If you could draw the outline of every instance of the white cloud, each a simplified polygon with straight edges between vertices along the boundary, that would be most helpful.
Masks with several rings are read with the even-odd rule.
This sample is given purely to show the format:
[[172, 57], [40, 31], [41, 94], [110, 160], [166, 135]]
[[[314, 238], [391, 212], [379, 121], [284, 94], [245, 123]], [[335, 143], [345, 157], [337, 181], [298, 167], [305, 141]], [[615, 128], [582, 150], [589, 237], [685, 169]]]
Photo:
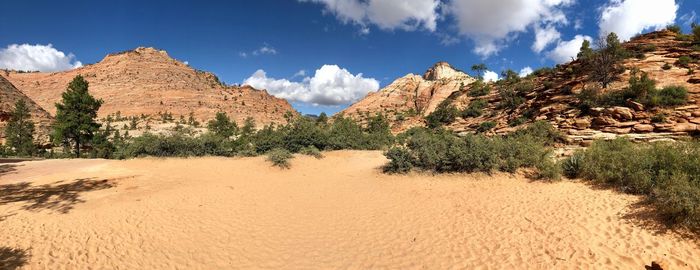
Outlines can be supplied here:
[[665, 27], [666, 25], [674, 23], [678, 6], [674, 0], [610, 0], [607, 6], [603, 6], [599, 24], [600, 32], [601, 36], [611, 32], [617, 33], [621, 40], [628, 40], [635, 35], [647, 29], [660, 29]]
[[532, 51], [539, 53], [547, 47], [547, 46], [560, 40], [561, 33], [553, 26], [551, 25], [544, 28], [537, 26], [535, 28], [535, 41], [532, 46]]
[[308, 103], [316, 105], [322, 105], [331, 106], [349, 104], [363, 98], [367, 93], [379, 90], [379, 83], [376, 79], [370, 78], [364, 78], [362, 73], [354, 75], [336, 65], [325, 65], [316, 71], [313, 77], [306, 77], [300, 82], [295, 82], [285, 79], [268, 78], [264, 70], [258, 70], [242, 83], [260, 89], [265, 89], [274, 96], [292, 101]]
[[685, 25], [691, 25], [691, 24], [696, 22], [697, 15], [695, 11], [691, 11], [690, 13], [687, 13], [680, 17], [680, 21]]
[[361, 33], [365, 34], [369, 33], [368, 25], [372, 24], [384, 30], [388, 30], [401, 29], [411, 31], [422, 28], [435, 32], [438, 18], [437, 9], [440, 3], [440, 0], [370, 0], [366, 1], [354, 0], [298, 0], [301, 2], [310, 2], [324, 4], [324, 11], [333, 14], [340, 20], [345, 23], [351, 23], [356, 24], [362, 27]]
[[506, 46], [505, 42], [512, 39], [519, 33], [527, 31], [529, 27], [538, 27], [542, 25], [549, 27], [567, 24], [568, 21], [562, 9], [575, 1], [573, 0], [512, 0], [490, 1], [460, 0], [452, 0], [443, 7], [445, 12], [454, 16], [457, 22], [457, 28], [461, 34], [471, 39], [475, 42], [474, 52], [484, 57], [489, 56], [499, 51]]
[[276, 49], [275, 48], [270, 46], [267, 44], [264, 45], [256, 50], [255, 50], [251, 53], [256, 56], [259, 55], [267, 54], [271, 55], [275, 55], [278, 53]]
[[66, 54], [53, 48], [52, 44], [44, 45], [39, 44], [35, 45], [24, 44], [20, 45], [16, 44], [12, 44], [5, 48], [0, 50], [0, 68], [17, 70], [51, 72], [67, 70], [83, 66], [81, 62], [76, 60], [72, 53]]
[[484, 81], [488, 82], [497, 81], [499, 80], [499, 76], [496, 72], [490, 71], [486, 71], [483, 77]]
[[248, 56], [249, 55], [245, 52], [239, 52], [239, 56], [243, 58], [247, 58]]
[[521, 69], [519, 73], [519, 77], [525, 77], [533, 73], [533, 69], [531, 67], [527, 66], [522, 69]]
[[299, 77], [305, 77], [306, 75], [306, 70], [302, 69], [303, 70], [300, 70], [293, 75], [292, 78]]
[[584, 40], [592, 41], [592, 38], [590, 36], [580, 35], [576, 35], [573, 40], [567, 41], [560, 41], [556, 48], [546, 54], [549, 58], [557, 63], [565, 63], [570, 61], [575, 58], [579, 51]]

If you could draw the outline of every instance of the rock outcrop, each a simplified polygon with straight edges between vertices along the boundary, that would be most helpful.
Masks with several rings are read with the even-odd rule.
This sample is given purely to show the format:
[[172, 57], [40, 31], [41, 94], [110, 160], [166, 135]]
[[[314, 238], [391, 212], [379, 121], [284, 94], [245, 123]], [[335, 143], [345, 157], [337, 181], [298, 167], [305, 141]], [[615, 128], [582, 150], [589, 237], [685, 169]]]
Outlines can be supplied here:
[[[677, 33], [665, 30], [641, 35], [622, 45], [635, 56], [624, 60], [625, 73], [604, 91], [616, 91], [627, 87], [632, 69], [638, 69], [648, 74], [650, 78], [657, 81], [657, 87], [682, 86], [688, 90], [690, 100], [683, 106], [647, 108], [638, 102], [628, 101], [624, 106], [593, 108], [584, 113], [580, 109], [578, 95], [587, 84], [587, 75], [576, 72], [581, 63], [575, 61], [539, 72], [522, 79], [521, 84], [530, 84], [530, 88], [523, 96], [524, 102], [514, 108], [504, 108], [499, 92], [499, 84], [491, 83], [492, 90], [489, 94], [478, 97], [468, 95], [469, 84], [474, 80], [467, 75], [451, 68], [445, 63], [439, 63], [423, 76], [409, 75], [397, 80], [385, 88], [368, 96], [345, 110], [345, 114], [360, 118], [377, 113], [387, 114], [392, 122], [392, 129], [396, 132], [415, 126], [425, 126], [424, 117], [433, 111], [437, 105], [449, 96], [449, 102], [461, 110], [477, 99], [483, 100], [486, 104], [480, 117], [457, 117], [456, 121], [446, 127], [460, 133], [474, 133], [483, 122], [493, 122], [496, 126], [486, 134], [499, 134], [512, 132], [524, 124], [538, 120], [547, 121], [567, 135], [571, 144], [589, 145], [593, 139], [609, 139], [625, 135], [634, 140], [645, 141], [682, 139], [700, 134], [700, 75], [694, 70], [700, 70], [700, 51], [689, 42], [679, 38]], [[687, 64], [681, 64], [679, 59], [684, 56], [692, 60]]]
[[285, 111], [296, 112], [286, 100], [273, 97], [263, 90], [259, 90], [249, 87], [227, 86], [220, 82], [214, 74], [193, 69], [189, 66], [172, 58], [164, 51], [151, 48], [140, 47], [134, 50], [107, 55], [101, 62], [64, 72], [48, 73], [35, 72], [25, 73], [10, 71], [0, 71], [0, 76], [4, 76], [20, 90], [51, 114], [55, 113], [55, 103], [59, 101], [69, 82], [77, 75], [82, 75], [90, 84], [90, 92], [96, 97], [104, 100], [104, 104], [98, 113], [101, 118], [119, 111], [122, 116], [154, 115], [167, 112], [175, 116], [182, 115], [188, 116], [191, 112], [200, 122], [212, 119], [216, 112], [223, 111], [240, 123], [247, 117], [255, 118], [257, 124], [283, 123]]
[[15, 86], [3, 77], [0, 75], [0, 142], [4, 143], [5, 139], [5, 128], [17, 101], [24, 100], [30, 112], [31, 118], [35, 125], [36, 140], [41, 144], [47, 143], [49, 139], [50, 126], [52, 122], [52, 118], [49, 114], [33, 101], [16, 88]]
[[475, 81], [476, 80], [465, 73], [454, 68], [445, 62], [438, 62], [422, 76], [410, 74], [398, 79], [381, 90], [369, 94], [365, 98], [345, 109], [341, 113], [354, 119], [362, 121], [368, 116], [372, 116], [379, 112], [401, 123], [393, 126], [399, 130], [406, 126], [417, 125], [423, 117], [434, 111], [440, 103], [456, 92]]

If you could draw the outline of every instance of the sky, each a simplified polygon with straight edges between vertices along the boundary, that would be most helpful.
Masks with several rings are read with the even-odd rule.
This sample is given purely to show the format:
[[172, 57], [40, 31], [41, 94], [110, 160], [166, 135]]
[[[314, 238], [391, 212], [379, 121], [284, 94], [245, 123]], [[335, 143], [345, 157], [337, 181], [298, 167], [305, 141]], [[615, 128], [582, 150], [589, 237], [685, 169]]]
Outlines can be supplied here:
[[316, 114], [323, 112], [332, 114], [409, 73], [422, 74], [438, 61], [447, 61], [456, 68], [469, 72], [472, 64], [485, 63], [489, 69], [485, 79], [496, 80], [502, 70], [511, 69], [524, 75], [536, 69], [571, 61], [585, 39], [592, 40], [606, 33], [615, 32], [625, 41], [637, 34], [663, 28], [670, 24], [678, 24], [688, 33], [692, 22], [700, 22], [700, 0], [356, 0], [154, 1], [23, 1], [3, 2], [3, 14], [0, 18], [0, 68], [23, 70], [60, 71], [98, 62], [107, 54], [147, 46], [166, 50], [169, 55], [198, 69], [213, 72], [227, 84], [248, 84], [288, 100], [301, 113]]

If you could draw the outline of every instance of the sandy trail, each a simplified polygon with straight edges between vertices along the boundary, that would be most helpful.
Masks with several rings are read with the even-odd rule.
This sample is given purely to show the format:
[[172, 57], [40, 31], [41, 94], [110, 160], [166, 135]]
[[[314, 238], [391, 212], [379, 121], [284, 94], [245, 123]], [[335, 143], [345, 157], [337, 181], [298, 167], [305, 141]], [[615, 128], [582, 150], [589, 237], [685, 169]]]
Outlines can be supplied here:
[[428, 269], [640, 269], [653, 260], [664, 259], [675, 269], [700, 269], [700, 244], [644, 225], [631, 209], [640, 198], [599, 189], [577, 182], [542, 183], [505, 175], [390, 176], [381, 174], [378, 169], [385, 161], [380, 152], [340, 151], [329, 153], [321, 160], [300, 156], [293, 160], [290, 171], [273, 168], [262, 158], [141, 159], [124, 161], [85, 160], [52, 160], [17, 163], [5, 168], [0, 179], [0, 261], [30, 269]]

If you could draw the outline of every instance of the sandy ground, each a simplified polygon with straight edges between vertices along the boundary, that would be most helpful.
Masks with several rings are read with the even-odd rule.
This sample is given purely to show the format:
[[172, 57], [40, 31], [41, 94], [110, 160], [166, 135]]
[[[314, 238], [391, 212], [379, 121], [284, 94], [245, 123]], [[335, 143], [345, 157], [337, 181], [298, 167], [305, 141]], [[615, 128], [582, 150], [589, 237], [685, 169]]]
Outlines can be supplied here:
[[19, 266], [29, 269], [423, 269], [641, 269], [653, 260], [663, 259], [675, 269], [700, 269], [700, 244], [654, 225], [637, 206], [639, 198], [575, 182], [544, 183], [508, 175], [428, 175], [390, 176], [381, 174], [378, 168], [386, 161], [379, 152], [328, 152], [323, 160], [297, 156], [290, 170], [273, 169], [262, 157], [252, 158], [141, 159], [124, 161], [85, 160], [46, 160], [3, 165], [0, 180], [0, 268]]

